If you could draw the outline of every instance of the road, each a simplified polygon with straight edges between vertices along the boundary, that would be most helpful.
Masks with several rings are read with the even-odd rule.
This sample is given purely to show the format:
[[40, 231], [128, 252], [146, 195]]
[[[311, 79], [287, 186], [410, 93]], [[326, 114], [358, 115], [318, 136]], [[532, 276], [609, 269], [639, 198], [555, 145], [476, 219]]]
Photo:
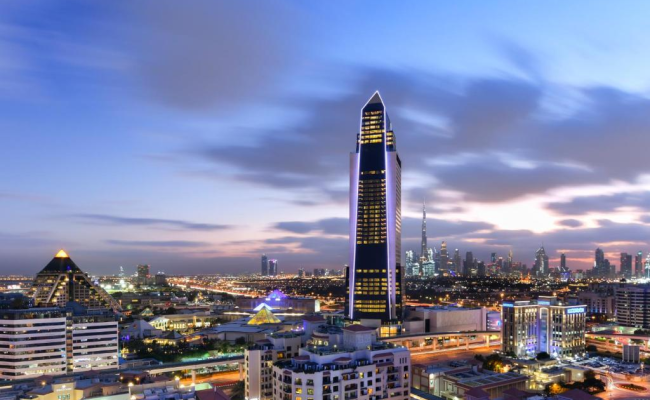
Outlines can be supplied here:
[[[236, 382], [240, 380], [239, 375], [239, 371], [225, 371], [223, 372], [214, 373], [210, 376], [197, 376], [196, 381], [197, 384], [206, 382], [211, 383], [217, 386]], [[180, 381], [185, 385], [190, 385], [192, 382], [191, 378], [187, 378]]]
[[491, 354], [500, 349], [499, 345], [488, 348], [484, 347], [467, 350], [463, 349], [464, 350], [441, 352], [413, 353], [411, 355], [411, 360], [412, 364], [429, 364], [444, 361], [455, 361], [473, 358], [475, 355], [480, 354], [485, 356]]

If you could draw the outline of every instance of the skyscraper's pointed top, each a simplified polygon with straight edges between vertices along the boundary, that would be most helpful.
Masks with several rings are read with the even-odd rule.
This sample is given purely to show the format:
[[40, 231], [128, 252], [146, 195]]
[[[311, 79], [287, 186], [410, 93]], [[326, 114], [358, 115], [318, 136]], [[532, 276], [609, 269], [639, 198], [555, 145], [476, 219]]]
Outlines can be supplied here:
[[373, 95], [367, 103], [367, 105], [372, 104], [383, 104], [383, 102], [379, 93], [379, 91], [375, 91], [375, 92]]
[[68, 254], [62, 249], [55, 255], [55, 258], [69, 258]]

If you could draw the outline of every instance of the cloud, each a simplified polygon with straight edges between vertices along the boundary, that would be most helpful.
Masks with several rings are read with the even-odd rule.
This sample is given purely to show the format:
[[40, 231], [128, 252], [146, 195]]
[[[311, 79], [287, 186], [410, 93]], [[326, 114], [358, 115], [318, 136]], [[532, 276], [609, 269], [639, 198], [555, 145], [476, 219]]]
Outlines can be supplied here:
[[162, 241], [144, 241], [116, 240], [107, 240], [106, 242], [113, 245], [125, 246], [144, 247], [159, 247], [166, 248], [170, 247], [177, 248], [184, 248], [203, 247], [211, 245], [207, 242], [197, 241], [184, 241], [180, 240]]
[[566, 219], [558, 222], [560, 225], [573, 228], [581, 227], [583, 224], [582, 222], [576, 219]]
[[317, 231], [327, 234], [336, 235], [348, 235], [349, 231], [349, 222], [347, 218], [329, 218], [321, 220], [308, 222], [301, 222], [297, 221], [289, 222], [280, 222], [275, 224], [273, 228], [301, 234], [305, 234]]
[[123, 11], [139, 23], [131, 38], [136, 73], [146, 91], [154, 101], [179, 109], [190, 110], [225, 110], [245, 99], [253, 101], [266, 97], [279, 83], [279, 72], [296, 67], [300, 60], [299, 55], [302, 34], [298, 33], [304, 19], [295, 8], [286, 3], [280, 4], [259, 4], [219, 2], [200, 0], [193, 3], [191, 7], [176, 7], [172, 1], [159, 1], [154, 4], [139, 3]]
[[628, 192], [611, 195], [601, 196], [584, 196], [575, 198], [567, 202], [554, 202], [547, 205], [547, 208], [555, 212], [566, 215], [583, 215], [591, 213], [607, 213], [614, 212], [618, 209], [624, 207], [631, 207], [636, 208], [642, 211], [650, 211], [649, 205], [650, 203], [650, 192], [646, 192], [630, 193]]
[[95, 223], [126, 226], [138, 226], [159, 227], [177, 230], [200, 231], [217, 231], [231, 228], [229, 225], [215, 224], [197, 223], [179, 220], [148, 218], [144, 218], [124, 217], [100, 214], [79, 214], [72, 216], [86, 223]]

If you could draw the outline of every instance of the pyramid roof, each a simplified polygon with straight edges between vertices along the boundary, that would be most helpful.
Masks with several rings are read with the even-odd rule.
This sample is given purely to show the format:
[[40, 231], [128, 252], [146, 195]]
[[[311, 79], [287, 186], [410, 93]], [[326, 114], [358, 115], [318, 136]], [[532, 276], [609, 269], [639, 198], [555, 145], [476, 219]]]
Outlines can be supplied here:
[[263, 306], [257, 313], [257, 314], [250, 319], [247, 324], [250, 325], [273, 324], [281, 323], [281, 320], [276, 317], [270, 310]]

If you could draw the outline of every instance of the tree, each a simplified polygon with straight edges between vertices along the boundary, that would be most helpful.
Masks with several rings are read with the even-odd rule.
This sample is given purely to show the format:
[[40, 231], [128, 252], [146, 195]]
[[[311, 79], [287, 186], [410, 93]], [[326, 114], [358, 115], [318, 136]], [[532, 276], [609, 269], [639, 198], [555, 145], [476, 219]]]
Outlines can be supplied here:
[[567, 391], [569, 389], [560, 383], [551, 383], [545, 386], [544, 392], [546, 395], [553, 396], [560, 394]]
[[28, 301], [25, 299], [21, 297], [15, 297], [11, 302], [11, 308], [14, 309], [24, 309], [28, 308]]
[[591, 352], [595, 352], [597, 351], [597, 347], [594, 345], [590, 345], [586, 346], [586, 351]]
[[231, 393], [231, 400], [244, 400], [245, 390], [244, 381], [238, 381], [237, 383], [233, 385]]
[[235, 342], [236, 345], [241, 346], [246, 345], [246, 339], [244, 337], [240, 337], [236, 339]]
[[483, 368], [491, 371], [500, 372], [503, 367], [503, 360], [499, 354], [495, 353], [486, 357], [483, 362]]
[[551, 358], [549, 354], [547, 352], [543, 351], [539, 353], [538, 353], [536, 357], [537, 360], [547, 360]]

